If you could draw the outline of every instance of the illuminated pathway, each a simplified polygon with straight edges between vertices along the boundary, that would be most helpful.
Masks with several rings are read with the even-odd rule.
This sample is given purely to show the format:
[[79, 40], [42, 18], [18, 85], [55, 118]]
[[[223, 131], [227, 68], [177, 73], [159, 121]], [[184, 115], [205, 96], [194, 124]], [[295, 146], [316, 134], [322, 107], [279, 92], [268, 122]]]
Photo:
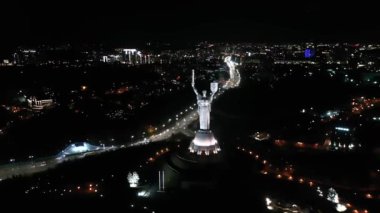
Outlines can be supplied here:
[[[275, 167], [271, 162], [264, 158], [262, 154], [260, 154], [255, 150], [238, 146], [237, 149], [238, 150], [248, 154], [255, 160], [261, 163], [265, 167], [260, 173], [264, 175], [272, 176], [274, 178], [281, 180], [298, 183], [316, 189], [316, 193], [320, 186], [324, 186], [331, 187], [331, 185], [325, 184], [323, 182], [310, 178], [305, 177], [297, 176], [293, 174], [295, 170], [293, 166], [289, 167], [279, 168], [281, 167]], [[354, 206], [351, 202], [347, 202], [347, 200], [337, 202], [337, 212], [341, 212], [349, 210], [355, 213], [367, 213], [370, 212], [366, 209], [360, 210]], [[370, 198], [372, 200], [372, 194]], [[366, 196], [368, 197], [368, 193]]]
[[118, 149], [112, 146], [113, 147], [106, 147], [95, 150], [77, 154], [69, 155], [58, 154], [58, 155], [48, 157], [40, 158], [28, 161], [12, 163], [7, 164], [3, 165], [0, 165], [0, 181], [10, 178], [18, 176], [23, 176], [45, 171], [49, 169], [54, 168], [60, 164], [67, 161], [71, 161], [81, 159], [85, 157], [100, 154], [109, 151]]

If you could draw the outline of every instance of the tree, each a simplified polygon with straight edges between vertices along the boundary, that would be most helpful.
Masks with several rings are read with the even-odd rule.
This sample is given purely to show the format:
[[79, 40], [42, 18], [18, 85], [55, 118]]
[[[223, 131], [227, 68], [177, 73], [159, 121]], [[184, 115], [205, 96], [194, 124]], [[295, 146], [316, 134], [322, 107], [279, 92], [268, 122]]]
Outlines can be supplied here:
[[137, 187], [139, 180], [140, 179], [138, 173], [136, 172], [132, 172], [134, 173], [129, 172], [127, 178], [131, 188]]
[[318, 195], [321, 197], [323, 197], [323, 193], [319, 186], [317, 188]]
[[334, 203], [339, 203], [339, 198], [337, 193], [335, 189], [331, 188], [328, 190], [327, 199], [328, 200]]

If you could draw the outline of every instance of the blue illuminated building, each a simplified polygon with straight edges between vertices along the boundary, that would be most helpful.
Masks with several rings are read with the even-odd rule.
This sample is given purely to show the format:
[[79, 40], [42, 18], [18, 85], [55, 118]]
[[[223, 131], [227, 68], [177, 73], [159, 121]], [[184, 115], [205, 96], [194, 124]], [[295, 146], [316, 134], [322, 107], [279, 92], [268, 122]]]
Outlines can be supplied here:
[[311, 58], [315, 56], [315, 50], [308, 48], [307, 48], [304, 53], [305, 58]]

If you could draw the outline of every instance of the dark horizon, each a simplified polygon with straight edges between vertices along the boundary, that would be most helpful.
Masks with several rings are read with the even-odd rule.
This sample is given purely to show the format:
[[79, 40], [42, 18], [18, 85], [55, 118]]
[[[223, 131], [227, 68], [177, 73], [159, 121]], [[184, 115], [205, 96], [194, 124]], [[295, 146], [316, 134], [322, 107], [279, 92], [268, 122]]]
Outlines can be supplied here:
[[380, 35], [380, 28], [377, 23], [375, 8], [370, 5], [362, 3], [354, 5], [347, 3], [343, 5], [335, 5], [307, 2], [302, 4], [290, 3], [277, 3], [271, 2], [248, 4], [237, 0], [230, 4], [211, 2], [201, 2], [197, 1], [182, 3], [165, 1], [153, 2], [123, 2], [107, 1], [102, 4], [87, 2], [75, 3], [69, 2], [51, 3], [42, 1], [36, 2], [19, 2], [8, 2], [4, 4], [5, 12], [0, 15], [3, 22], [3, 29], [0, 54], [8, 53], [16, 47], [21, 45], [58, 44], [70, 43], [75, 44], [95, 44], [102, 43], [113, 46], [137, 46], [144, 42], [151, 41], [159, 41], [180, 44], [202, 41], [233, 42], [252, 42], [257, 43], [264, 42], [273, 43], [306, 41], [323, 42], [377, 42]]

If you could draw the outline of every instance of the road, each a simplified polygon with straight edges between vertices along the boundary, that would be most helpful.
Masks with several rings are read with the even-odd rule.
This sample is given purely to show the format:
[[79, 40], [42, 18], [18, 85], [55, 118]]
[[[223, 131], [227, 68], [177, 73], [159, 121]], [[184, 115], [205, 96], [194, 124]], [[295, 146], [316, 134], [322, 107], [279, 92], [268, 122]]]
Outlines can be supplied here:
[[40, 158], [22, 162], [16, 162], [5, 164], [0, 166], [0, 181], [10, 178], [18, 176], [23, 176], [45, 171], [49, 169], [54, 168], [60, 164], [64, 162], [76, 160], [81, 159], [87, 156], [95, 155], [110, 151], [116, 150], [118, 147], [108, 147], [100, 148], [99, 150], [66, 156], [58, 155]]

